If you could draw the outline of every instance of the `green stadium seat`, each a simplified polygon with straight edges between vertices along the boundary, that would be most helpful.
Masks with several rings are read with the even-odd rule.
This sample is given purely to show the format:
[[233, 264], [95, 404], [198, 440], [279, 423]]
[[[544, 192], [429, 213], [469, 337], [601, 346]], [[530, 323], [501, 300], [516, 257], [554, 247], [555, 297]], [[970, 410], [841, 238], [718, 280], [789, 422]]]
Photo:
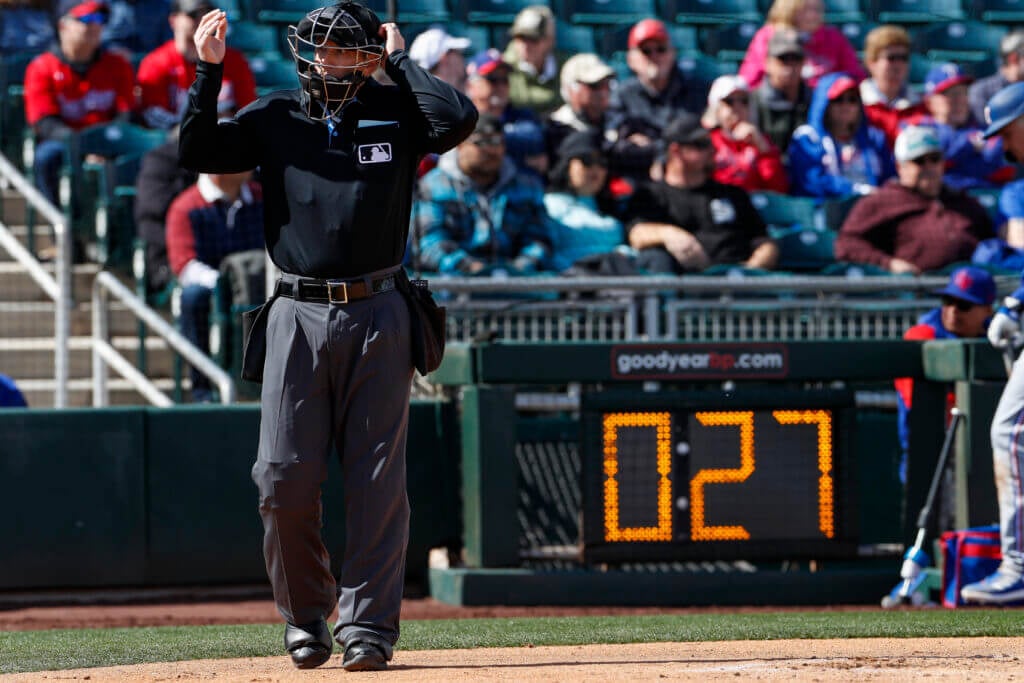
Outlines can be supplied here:
[[708, 27], [703, 30], [703, 53], [721, 59], [742, 62], [749, 46], [755, 34], [760, 28], [762, 24], [755, 22], [741, 22], [743, 23], [727, 24], [717, 27]]
[[662, 16], [678, 24], [692, 24], [713, 25], [727, 23], [752, 22], [763, 22], [763, 13], [756, 0], [664, 0]]
[[227, 39], [228, 45], [243, 52], [247, 57], [260, 56], [283, 57], [278, 45], [280, 29], [271, 25], [242, 21], [230, 23]]
[[546, 0], [461, 0], [462, 6], [456, 9], [456, 16], [462, 17], [469, 24], [479, 23], [504, 24], [511, 25], [516, 15], [525, 7], [537, 4], [551, 6], [551, 3]]
[[256, 84], [257, 94], [262, 95], [278, 90], [294, 88], [298, 86], [298, 78], [294, 62], [290, 59], [280, 58], [272, 58], [263, 56], [249, 58], [249, 63]]
[[926, 24], [944, 20], [962, 20], [967, 18], [960, 0], [874, 0], [874, 11], [873, 18], [880, 23], [911, 24]]
[[825, 23], [835, 25], [845, 23], [858, 23], [866, 21], [867, 15], [861, 0], [829, 0], [825, 5]]
[[842, 198], [828, 199], [822, 202], [820, 209], [823, 220], [823, 228], [831, 231], [838, 232], [850, 211], [857, 202], [861, 199], [861, 195], [853, 195]]
[[911, 32], [914, 52], [925, 55], [932, 61], [954, 61], [964, 65], [981, 63], [987, 66], [996, 58], [999, 43], [1008, 31], [1005, 26], [989, 25], [974, 21], [955, 21], [916, 27]]
[[623, 24], [633, 24], [642, 19], [654, 16], [657, 14], [654, 0], [564, 0], [565, 15], [570, 22], [578, 24], [610, 25]]
[[814, 199], [803, 197], [797, 197], [768, 191], [751, 193], [750, 198], [755, 208], [768, 226], [779, 226], [787, 229], [797, 226], [803, 229], [819, 229], [823, 227], [824, 220]]
[[260, 22], [272, 24], [296, 24], [310, 11], [323, 6], [320, 0], [251, 0], [251, 17]]
[[996, 227], [1005, 219], [1002, 215], [999, 209], [999, 199], [1001, 192], [1001, 188], [974, 188], [967, 190], [967, 194], [979, 202], [987, 211], [991, 220]]
[[394, 3], [397, 17], [388, 17], [388, 0], [368, 0], [364, 3], [384, 21], [393, 20], [401, 24], [408, 22], [444, 22], [451, 18], [451, 14], [444, 0], [404, 0]]
[[850, 43], [854, 50], [859, 53], [863, 51], [864, 42], [868, 33], [879, 25], [873, 22], [865, 21], [863, 22], [851, 22], [837, 23], [836, 27], [840, 30]]
[[1011, 26], [1024, 23], [1024, 4], [1019, 0], [963, 0], [968, 6], [968, 10], [971, 17], [986, 23], [1006, 24]]
[[688, 78], [695, 81], [703, 87], [708, 90], [715, 78], [724, 75], [732, 75], [738, 73], [739, 62], [735, 61], [719, 60], [706, 55], [695, 55], [685, 56], [679, 59], [679, 67]]
[[795, 227], [787, 230], [777, 232], [772, 236], [780, 250], [778, 268], [790, 271], [819, 271], [835, 263], [834, 250], [835, 233], [826, 231]]
[[557, 21], [556, 26], [556, 50], [562, 57], [567, 58], [580, 53], [594, 53], [598, 52], [596, 37], [594, 27], [587, 25], [576, 25], [563, 21]]
[[134, 154], [115, 159], [105, 165], [98, 194], [95, 215], [96, 254], [95, 261], [109, 268], [129, 265], [134, 237], [136, 232], [133, 214], [135, 194], [135, 183], [141, 163], [141, 155]]
[[36, 57], [36, 53], [17, 53], [4, 56], [0, 61], [0, 153], [7, 157], [11, 162], [20, 167], [22, 156], [20, 152], [26, 125], [24, 116], [23, 83], [25, 70], [29, 62]]

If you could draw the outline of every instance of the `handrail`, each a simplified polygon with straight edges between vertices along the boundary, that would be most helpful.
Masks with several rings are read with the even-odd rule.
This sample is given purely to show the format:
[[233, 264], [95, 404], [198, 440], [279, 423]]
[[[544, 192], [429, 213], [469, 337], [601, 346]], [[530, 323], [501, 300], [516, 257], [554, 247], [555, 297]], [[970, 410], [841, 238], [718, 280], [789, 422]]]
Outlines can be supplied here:
[[0, 153], [0, 175], [25, 197], [27, 202], [54, 228], [56, 249], [55, 278], [42, 268], [35, 256], [22, 246], [6, 226], [0, 223], [0, 243], [55, 303], [54, 322], [55, 347], [54, 352], [54, 408], [63, 408], [67, 406], [70, 368], [69, 359], [70, 316], [73, 303], [71, 261], [71, 243], [67, 221], [64, 215], [30, 183], [4, 155]]
[[[423, 274], [429, 278], [431, 289], [442, 292], [487, 294], [515, 292], [585, 292], [597, 289], [639, 291], [682, 291], [689, 294], [770, 292], [782, 290], [793, 293], [810, 293], [861, 294], [897, 291], [907, 292], [926, 292], [945, 286], [948, 281], [948, 276], [905, 276], [885, 275], [857, 278], [845, 276], [794, 276], [786, 275], [744, 276], [718, 275], [646, 276], [568, 277], [546, 276], [503, 278], [479, 277], [452, 277], [433, 274]], [[1017, 278], [997, 276], [997, 283], [1003, 280], [1017, 282]]]
[[109, 342], [109, 311], [107, 295], [112, 295], [122, 303], [201, 373], [209, 378], [218, 387], [222, 403], [229, 404], [237, 401], [237, 389], [230, 375], [150, 308], [110, 272], [103, 271], [98, 274], [93, 284], [92, 301], [92, 342], [93, 406], [100, 407], [108, 405], [107, 376], [108, 365], [116, 370], [153, 404], [162, 407], [173, 405], [173, 401], [118, 353]]

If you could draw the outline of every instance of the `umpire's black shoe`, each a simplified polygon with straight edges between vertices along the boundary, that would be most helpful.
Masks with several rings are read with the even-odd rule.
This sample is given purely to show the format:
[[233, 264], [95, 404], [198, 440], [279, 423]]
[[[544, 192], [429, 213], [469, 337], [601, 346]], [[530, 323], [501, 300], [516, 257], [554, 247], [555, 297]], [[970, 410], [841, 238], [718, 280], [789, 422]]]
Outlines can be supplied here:
[[346, 645], [342, 665], [348, 671], [381, 671], [387, 669], [387, 661], [385, 653], [378, 645], [362, 640], [354, 640]]
[[300, 669], [308, 669], [315, 668], [327, 662], [332, 653], [333, 641], [325, 620], [302, 625], [287, 624], [284, 637], [284, 644], [295, 666]]

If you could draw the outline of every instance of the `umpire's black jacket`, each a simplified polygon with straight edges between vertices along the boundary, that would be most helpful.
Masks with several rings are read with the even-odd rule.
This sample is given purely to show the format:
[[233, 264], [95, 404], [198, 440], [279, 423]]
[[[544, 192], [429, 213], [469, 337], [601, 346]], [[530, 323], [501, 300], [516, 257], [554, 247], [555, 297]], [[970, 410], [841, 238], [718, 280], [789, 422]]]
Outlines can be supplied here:
[[308, 95], [300, 89], [270, 93], [245, 107], [233, 119], [217, 123], [217, 101], [223, 66], [200, 61], [181, 126], [179, 145], [181, 164], [188, 169], [211, 173], [239, 172], [259, 167], [264, 196], [266, 244], [274, 263], [285, 272], [316, 278], [347, 278], [392, 267], [402, 262], [408, 233], [413, 184], [418, 163], [423, 153], [445, 153], [473, 131], [478, 113], [467, 97], [417, 66], [403, 50], [396, 50], [385, 59], [385, 71], [397, 86], [385, 86], [370, 79], [346, 107], [333, 135], [325, 121], [313, 121], [305, 114]]

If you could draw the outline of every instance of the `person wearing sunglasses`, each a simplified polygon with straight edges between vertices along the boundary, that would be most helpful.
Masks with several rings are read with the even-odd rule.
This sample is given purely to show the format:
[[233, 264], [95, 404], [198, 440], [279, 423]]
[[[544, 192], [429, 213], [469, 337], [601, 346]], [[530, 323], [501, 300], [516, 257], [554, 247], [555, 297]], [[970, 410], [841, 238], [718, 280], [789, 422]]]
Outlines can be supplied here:
[[868, 122], [883, 131], [891, 149], [902, 123], [910, 123], [927, 113], [923, 102], [909, 87], [911, 40], [906, 30], [896, 25], [882, 25], [870, 31], [865, 38], [864, 57], [870, 77], [860, 83], [860, 93]]
[[811, 87], [815, 86], [820, 78], [828, 73], [843, 72], [850, 74], [859, 81], [866, 75], [852, 46], [841, 30], [825, 23], [825, 3], [821, 0], [775, 0], [768, 11], [765, 24], [754, 34], [740, 67], [739, 72], [753, 89], [759, 86], [765, 74], [771, 39], [777, 31], [793, 31], [800, 35], [805, 47], [805, 62], [801, 65], [802, 75]]
[[[172, 32], [172, 38], [145, 56], [139, 64], [138, 77], [140, 92], [139, 110], [147, 127], [168, 129], [176, 127], [180, 121], [189, 88], [195, 78], [198, 56], [194, 39], [198, 23], [202, 16], [217, 8], [210, 0], [172, 0], [168, 19]], [[228, 47], [225, 52], [223, 81], [218, 100], [218, 110], [223, 115], [230, 115], [256, 99], [255, 80], [245, 56], [238, 50]]]
[[35, 57], [26, 67], [24, 83], [25, 122], [32, 127], [35, 140], [34, 169], [36, 183], [42, 193], [53, 203], [59, 207], [58, 178], [67, 152], [69, 139], [78, 131], [89, 126], [127, 119], [134, 106], [134, 74], [130, 63], [121, 56], [101, 47], [101, 34], [109, 14], [109, 7], [101, 0], [61, 0], [57, 8], [57, 46]]
[[677, 55], [666, 26], [661, 20], [651, 18], [639, 21], [631, 28], [628, 36], [626, 61], [634, 76], [625, 80], [612, 92], [607, 127], [609, 137], [613, 142], [610, 158], [612, 175], [628, 177], [635, 180], [646, 180], [658, 152], [658, 142], [666, 126], [682, 112], [699, 114], [705, 106], [706, 92], [704, 87], [687, 79], [677, 64]]
[[[986, 270], [970, 265], [953, 270], [945, 287], [932, 293], [940, 297], [941, 305], [924, 313], [915, 325], [908, 329], [902, 337], [906, 340], [920, 341], [958, 339], [984, 338], [993, 313], [993, 306], [997, 291], [994, 279]], [[897, 394], [898, 420], [898, 433], [901, 450], [899, 473], [901, 482], [906, 483], [906, 468], [910, 434], [909, 417], [913, 402], [913, 378], [897, 378], [894, 383]], [[955, 403], [955, 397], [951, 385], [947, 395], [947, 416]], [[940, 528], [950, 528], [940, 523]]]
[[486, 113], [497, 117], [504, 129], [507, 156], [524, 172], [533, 172], [541, 169], [540, 173], [546, 172], [547, 157], [543, 127], [537, 117], [531, 110], [514, 106], [510, 102], [510, 82], [512, 67], [497, 49], [491, 48], [475, 54], [467, 64], [466, 94], [480, 113]]
[[813, 92], [807, 123], [797, 128], [789, 145], [790, 193], [797, 195], [826, 199], [868, 194], [894, 174], [893, 158], [882, 132], [866, 123], [856, 81], [846, 74], [830, 74], [819, 81]]
[[779, 150], [786, 150], [797, 127], [806, 122], [811, 99], [811, 89], [802, 77], [802, 68], [805, 63], [804, 42], [794, 29], [780, 28], [775, 30], [768, 44], [768, 55], [765, 65], [765, 76], [757, 87], [751, 91], [751, 107], [758, 127]]
[[465, 275], [512, 275], [532, 273], [542, 269], [550, 254], [550, 238], [541, 182], [536, 175], [520, 171], [507, 155], [504, 129], [499, 119], [492, 114], [482, 113], [472, 134], [457, 146], [454, 153], [442, 155], [437, 166], [419, 180], [413, 207], [410, 257], [414, 268], [441, 273]]
[[739, 265], [754, 269], [772, 269], [778, 259], [778, 246], [768, 237], [766, 225], [754, 207], [747, 192], [741, 188], [716, 182], [711, 176], [714, 169], [714, 152], [709, 133], [694, 114], [684, 113], [677, 117], [666, 129], [663, 139], [665, 161], [662, 180], [646, 183], [637, 188], [626, 211], [628, 243], [639, 251], [637, 264], [647, 272], [679, 274], [701, 271], [712, 265]]
[[608, 164], [601, 131], [592, 130], [575, 132], [565, 138], [556, 151], [555, 162], [548, 178], [548, 189], [544, 196], [544, 204], [551, 221], [552, 252], [550, 259], [551, 270], [562, 273], [601, 274], [636, 274], [636, 269], [632, 265], [635, 253], [625, 245], [623, 224], [604, 209], [608, 177]]
[[786, 172], [782, 165], [780, 152], [752, 122], [750, 91], [742, 77], [726, 75], [716, 79], [710, 88], [707, 109], [701, 123], [710, 130], [710, 137], [715, 150], [713, 178], [718, 182], [741, 187], [749, 191], [770, 191], [785, 193], [788, 189], [788, 180]]
[[909, 126], [902, 131], [896, 140], [897, 177], [854, 206], [841, 227], [835, 243], [836, 260], [879, 266], [895, 274], [917, 274], [942, 268], [959, 261], [968, 261], [980, 241], [996, 236], [988, 213], [975, 199], [961, 192], [951, 190], [943, 185], [944, 159], [940, 142], [933, 129], [922, 126]]

